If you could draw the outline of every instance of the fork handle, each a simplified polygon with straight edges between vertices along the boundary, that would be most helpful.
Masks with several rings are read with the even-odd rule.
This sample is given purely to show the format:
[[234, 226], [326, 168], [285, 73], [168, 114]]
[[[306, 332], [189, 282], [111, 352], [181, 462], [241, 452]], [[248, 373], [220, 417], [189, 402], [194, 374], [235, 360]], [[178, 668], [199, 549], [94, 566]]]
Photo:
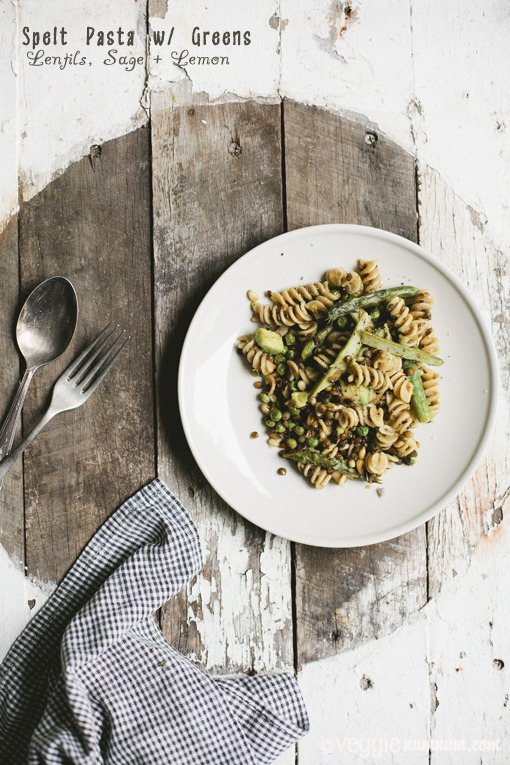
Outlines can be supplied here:
[[0, 483], [17, 459], [31, 443], [38, 434], [45, 426], [59, 411], [50, 406], [47, 411], [42, 415], [40, 419], [29, 433], [7, 457], [0, 462]]

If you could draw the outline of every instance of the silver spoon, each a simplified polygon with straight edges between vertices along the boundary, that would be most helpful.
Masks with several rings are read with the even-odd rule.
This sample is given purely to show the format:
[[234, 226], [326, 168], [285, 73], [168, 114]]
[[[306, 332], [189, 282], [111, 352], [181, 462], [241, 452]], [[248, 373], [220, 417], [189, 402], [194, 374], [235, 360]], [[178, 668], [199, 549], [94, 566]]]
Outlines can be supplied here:
[[19, 349], [26, 362], [26, 370], [7, 416], [0, 430], [0, 461], [10, 453], [25, 397], [32, 379], [38, 368], [55, 360], [64, 353], [72, 339], [76, 326], [78, 314], [77, 296], [73, 286], [66, 278], [58, 276], [42, 282], [28, 297], [20, 313], [16, 328], [16, 338]]

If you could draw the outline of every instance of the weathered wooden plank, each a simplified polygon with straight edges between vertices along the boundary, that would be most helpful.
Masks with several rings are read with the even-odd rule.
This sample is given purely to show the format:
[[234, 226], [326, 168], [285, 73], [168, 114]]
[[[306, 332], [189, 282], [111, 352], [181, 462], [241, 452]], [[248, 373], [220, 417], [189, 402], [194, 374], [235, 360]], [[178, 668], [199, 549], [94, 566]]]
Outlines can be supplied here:
[[174, 645], [205, 668], [218, 672], [254, 671], [293, 666], [292, 644], [290, 554], [289, 544], [249, 524], [225, 505], [203, 478], [187, 447], [177, 408], [177, 368], [180, 349], [191, 318], [208, 288], [230, 264], [252, 247], [283, 231], [279, 105], [261, 105], [253, 102], [210, 105], [183, 91], [153, 94], [152, 118], [156, 339], [158, 387], [158, 474], [182, 500], [199, 526], [206, 566], [197, 579], [176, 599], [163, 608], [162, 623], [164, 633]]
[[[436, 596], [445, 582], [466, 571], [479, 541], [487, 535], [487, 543], [510, 509], [510, 470], [508, 466], [508, 434], [510, 430], [510, 340], [508, 307], [510, 303], [510, 266], [508, 252], [502, 252], [492, 244], [485, 231], [486, 221], [449, 188], [439, 174], [426, 167], [420, 174], [419, 198], [420, 202], [420, 237], [422, 245], [442, 260], [465, 284], [483, 312], [492, 331], [498, 353], [501, 393], [495, 430], [486, 454], [473, 478], [454, 501], [429, 523], [429, 586], [431, 598]], [[480, 279], [481, 266], [486, 277]]]
[[[19, 304], [18, 223], [18, 219], [15, 215], [0, 234], [0, 301], [2, 308], [0, 314], [0, 420], [6, 415], [18, 384], [20, 372], [20, 358], [15, 342], [15, 328]], [[4, 482], [0, 491], [0, 543], [15, 560], [24, 566], [24, 520], [22, 475], [21, 462], [10, 471]]]
[[59, 274], [69, 277], [77, 291], [80, 307], [79, 326], [71, 348], [58, 362], [38, 371], [27, 399], [23, 424], [26, 430], [47, 400], [49, 390], [60, 371], [111, 319], [120, 324], [133, 337], [105, 381], [82, 408], [59, 415], [48, 425], [25, 454], [26, 549], [28, 571], [44, 579], [59, 580], [96, 529], [121, 502], [154, 476], [153, 389], [151, 294], [150, 130], [143, 128], [99, 147], [91, 147], [91, 155], [75, 164], [21, 209], [20, 252], [22, 289], [24, 293], [49, 276]]
[[[284, 129], [287, 217], [289, 230], [320, 223], [357, 223], [386, 229], [416, 241], [417, 225], [414, 160], [411, 156], [383, 136], [364, 126], [321, 109], [284, 101]], [[296, 600], [298, 663], [302, 665], [391, 632], [427, 601], [427, 591], [425, 530], [423, 526], [394, 540], [375, 546], [344, 550], [332, 550], [296, 545]]]

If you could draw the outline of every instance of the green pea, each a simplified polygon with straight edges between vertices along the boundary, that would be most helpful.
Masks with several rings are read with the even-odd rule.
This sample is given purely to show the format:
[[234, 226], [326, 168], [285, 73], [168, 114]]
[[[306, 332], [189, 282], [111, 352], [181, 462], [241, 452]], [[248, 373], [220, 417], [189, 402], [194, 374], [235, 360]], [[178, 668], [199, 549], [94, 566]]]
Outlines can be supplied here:
[[303, 427], [299, 425], [296, 425], [295, 429], [295, 433], [299, 436], [303, 435], [304, 433], [305, 432]]
[[295, 392], [299, 390], [298, 386], [296, 381], [292, 381], [290, 384], [290, 388], [291, 392]]
[[272, 394], [269, 396], [270, 402], [275, 403], [277, 402], [277, 396], [274, 394]]
[[294, 360], [296, 356], [296, 351], [294, 350], [288, 350], [287, 354], [286, 356], [287, 360]]
[[281, 433], [285, 432], [285, 428], [281, 422], [277, 422], [274, 428], [276, 432]]
[[307, 438], [306, 441], [307, 445], [312, 448], [316, 448], [318, 446], [319, 442], [319, 440], [315, 438]]
[[368, 435], [369, 431], [369, 426], [359, 425], [356, 429], [356, 434], [361, 437]]
[[277, 370], [276, 370], [278, 375], [282, 376], [286, 374], [287, 368], [285, 363], [281, 363], [277, 365]]
[[287, 444], [289, 448], [294, 449], [297, 447], [297, 442], [296, 440], [292, 438], [288, 438], [287, 440], [286, 438], [286, 444]]
[[282, 418], [283, 414], [280, 410], [275, 408], [271, 413], [271, 419], [275, 421], [276, 422], [280, 421]]
[[341, 292], [338, 290], [334, 289], [330, 289], [329, 293], [333, 296], [334, 300], [338, 300], [341, 296]]
[[406, 457], [404, 461], [409, 465], [413, 465], [417, 462], [417, 458], [414, 456], [410, 455]]
[[336, 322], [338, 327], [341, 329], [345, 328], [345, 327], [347, 323], [347, 318], [345, 315], [341, 315], [343, 316], [338, 317], [337, 322]]
[[336, 432], [341, 435], [345, 432], [343, 428], [339, 425], [337, 425], [336, 428]]
[[296, 426], [296, 425], [297, 424], [290, 420], [288, 420], [287, 419], [286, 424], [289, 430], [293, 430]]
[[311, 340], [307, 342], [303, 348], [301, 355], [302, 359], [305, 360], [311, 356], [314, 350], [315, 346], [315, 344], [313, 340]]
[[269, 419], [265, 421], [266, 426], [271, 429], [274, 428], [276, 423], [271, 419]]
[[274, 361], [278, 364], [285, 362], [285, 356], [281, 353], [278, 354], [274, 356]]
[[380, 311], [378, 307], [374, 308], [370, 314], [370, 316], [373, 321], [377, 321], [380, 317]]
[[306, 439], [307, 438], [303, 435], [300, 435], [298, 439], [299, 443], [305, 443]]
[[287, 333], [284, 338], [284, 341], [287, 346], [292, 346], [296, 343], [295, 342], [296, 339], [294, 335], [290, 333]]
[[268, 395], [264, 393], [263, 392], [260, 396], [261, 401], [266, 404], [270, 402], [270, 399]]
[[290, 406], [289, 409], [290, 414], [295, 416], [300, 414], [300, 410], [298, 408]]

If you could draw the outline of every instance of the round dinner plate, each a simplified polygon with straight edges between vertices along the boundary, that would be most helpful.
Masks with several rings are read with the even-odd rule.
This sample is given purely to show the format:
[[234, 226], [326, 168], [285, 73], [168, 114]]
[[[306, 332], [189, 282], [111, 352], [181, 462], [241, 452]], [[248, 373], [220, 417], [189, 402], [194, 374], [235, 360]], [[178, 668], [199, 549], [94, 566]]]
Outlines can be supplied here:
[[[348, 547], [366, 545], [391, 539], [427, 521], [457, 495], [473, 473], [485, 449], [495, 418], [497, 395], [497, 362], [493, 343], [480, 312], [463, 285], [437, 259], [418, 246], [394, 234], [365, 226], [333, 224], [300, 229], [271, 239], [244, 255], [217, 280], [202, 302], [193, 319], [184, 344], [179, 368], [179, 405], [186, 437], [196, 460], [208, 481], [228, 504], [247, 519], [270, 532], [301, 543], [327, 547]], [[265, 303], [264, 293], [322, 280], [327, 269], [339, 266], [351, 271], [360, 259], [377, 258], [384, 287], [406, 284], [429, 290], [435, 302], [431, 318], [441, 347], [441, 410], [435, 423], [421, 424], [414, 433], [421, 445], [415, 466], [396, 466], [383, 477], [384, 493], [380, 497], [375, 486], [349, 480], [343, 488], [332, 482], [319, 491], [299, 473], [291, 461], [280, 458], [277, 449], [269, 446], [254, 377], [246, 358], [236, 351], [239, 336], [255, 330], [247, 290], [253, 289]], [[276, 472], [283, 466], [288, 470], [284, 477]], [[255, 440], [249, 436], [254, 430], [261, 435]]]

